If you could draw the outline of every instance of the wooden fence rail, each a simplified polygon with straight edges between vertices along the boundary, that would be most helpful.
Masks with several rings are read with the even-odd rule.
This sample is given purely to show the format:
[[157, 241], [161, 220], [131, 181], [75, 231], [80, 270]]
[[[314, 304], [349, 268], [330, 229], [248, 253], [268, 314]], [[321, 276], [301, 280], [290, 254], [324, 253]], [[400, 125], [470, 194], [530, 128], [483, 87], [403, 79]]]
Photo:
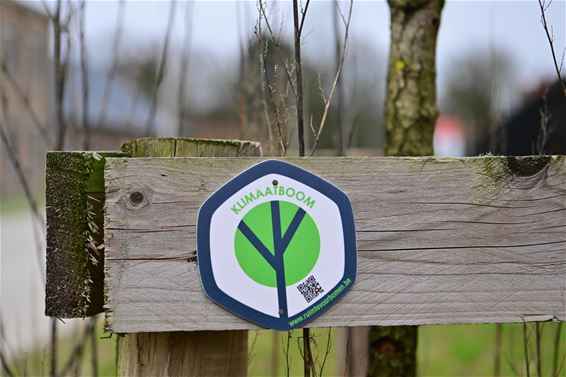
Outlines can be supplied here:
[[[434, 158], [331, 158], [285, 159], [335, 184], [349, 195], [354, 209], [358, 251], [358, 278], [350, 293], [326, 313], [309, 324], [313, 327], [340, 326], [507, 322], [566, 320], [566, 159], [560, 156], [515, 158], [485, 156], [473, 158], [446, 159]], [[48, 160], [48, 252], [47, 314], [68, 317], [89, 315], [101, 310], [103, 300], [109, 329], [118, 333], [250, 329], [256, 327], [213, 304], [202, 291], [195, 254], [195, 226], [198, 209], [208, 196], [232, 177], [262, 160], [258, 158], [133, 158], [115, 154], [104, 155], [86, 170], [77, 168], [92, 158], [86, 153], [49, 153]], [[99, 223], [104, 234], [105, 297], [102, 301], [101, 282], [86, 281], [84, 264], [88, 264], [89, 277], [100, 275], [102, 263], [91, 263], [85, 257], [88, 247], [62, 243], [61, 229], [53, 219], [65, 211], [65, 199], [49, 194], [50, 186], [65, 190], [76, 203], [83, 199], [104, 201], [104, 224]], [[87, 184], [96, 164], [104, 167], [105, 196], [92, 197]], [[84, 225], [79, 231], [86, 235], [94, 215], [87, 211], [74, 220]], [[61, 299], [70, 291], [72, 300]], [[83, 162], [77, 165], [69, 164], [73, 159]], [[67, 184], [77, 182], [74, 188]]]
[[[286, 159], [334, 183], [349, 195], [353, 205], [358, 247], [358, 279], [350, 293], [326, 313], [308, 326], [414, 325], [419, 324], [506, 322], [566, 320], [566, 159], [558, 157], [514, 158], [485, 156], [458, 159], [414, 158], [334, 158]], [[252, 329], [256, 327], [213, 304], [202, 291], [195, 254], [195, 226], [198, 209], [211, 193], [237, 174], [262, 160], [255, 158], [217, 158], [145, 159], [107, 158], [105, 173], [106, 190], [105, 213], [106, 312], [110, 329], [119, 332], [136, 332]]]

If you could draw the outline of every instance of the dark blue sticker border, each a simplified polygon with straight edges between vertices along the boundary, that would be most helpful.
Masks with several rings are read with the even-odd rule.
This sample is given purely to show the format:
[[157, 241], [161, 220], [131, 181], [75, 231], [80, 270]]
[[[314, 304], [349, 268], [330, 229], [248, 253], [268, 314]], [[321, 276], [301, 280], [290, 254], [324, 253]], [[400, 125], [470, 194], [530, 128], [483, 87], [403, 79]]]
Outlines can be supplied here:
[[[352, 286], [355, 281], [357, 265], [355, 227], [352, 207], [347, 195], [335, 186], [315, 175], [297, 166], [278, 160], [267, 160], [249, 168], [228, 182], [209, 197], [201, 207], [198, 214], [197, 225], [197, 254], [201, 282], [206, 294], [215, 302], [227, 310], [245, 319], [263, 327], [284, 331], [303, 326], [323, 313], [340, 299]], [[339, 210], [342, 222], [344, 235], [345, 264], [343, 278], [332, 288], [327, 290], [326, 294], [314, 302], [305, 310], [291, 317], [276, 318], [256, 310], [230, 297], [217, 286], [213, 274], [210, 255], [210, 225], [213, 214], [219, 206], [235, 193], [250, 183], [268, 174], [279, 174], [303, 183], [334, 201]], [[327, 304], [308, 317], [292, 325], [288, 324], [299, 318], [323, 301], [348, 279], [351, 281]]]

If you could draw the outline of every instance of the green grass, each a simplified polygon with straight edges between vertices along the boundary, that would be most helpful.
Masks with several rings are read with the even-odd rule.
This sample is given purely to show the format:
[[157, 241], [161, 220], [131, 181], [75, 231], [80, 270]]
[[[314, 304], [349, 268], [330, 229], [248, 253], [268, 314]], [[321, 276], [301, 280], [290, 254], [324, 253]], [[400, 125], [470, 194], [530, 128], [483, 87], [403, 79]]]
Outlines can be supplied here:
[[[420, 326], [419, 331], [418, 362], [418, 376], [493, 376], [494, 360], [495, 324], [483, 325], [456, 325]], [[249, 331], [249, 367], [248, 371], [250, 376], [286, 376], [287, 366], [286, 357], [284, 352], [287, 348], [288, 332], [264, 331]], [[502, 331], [501, 376], [525, 376], [524, 340], [522, 324], [505, 324]], [[48, 353], [43, 349], [26, 354], [11, 364], [17, 366], [18, 371], [17, 375], [38, 376], [48, 375]], [[107, 339], [100, 324], [98, 330], [99, 376], [115, 376], [115, 364], [116, 336]], [[540, 323], [541, 333], [542, 376], [551, 376], [554, 339], [558, 323]], [[328, 376], [343, 376], [339, 360], [345, 349], [340, 340], [339, 331], [333, 330], [330, 337], [331, 343], [323, 375]], [[302, 330], [294, 330], [289, 341], [289, 371], [291, 376], [299, 376], [303, 375], [302, 348]], [[310, 331], [314, 339], [312, 347], [318, 371], [327, 348], [328, 329], [314, 329]], [[537, 376], [535, 365], [535, 325], [530, 323], [527, 327], [528, 349], [530, 361], [530, 376]], [[67, 361], [78, 336], [71, 336], [60, 341], [58, 362], [60, 366]], [[87, 345], [80, 371], [81, 376], [91, 376], [90, 361], [90, 349]], [[559, 363], [563, 363], [566, 355], [566, 326], [562, 326]], [[566, 377], [566, 367], [563, 367], [559, 376]]]
[[[16, 195], [7, 197], [5, 196], [0, 196], [0, 214], [5, 215], [14, 214], [25, 211], [29, 210], [29, 204], [25, 196], [23, 195]], [[44, 193], [38, 193], [34, 197], [40, 210], [44, 208], [45, 204], [45, 197]]]
[[[17, 376], [49, 376], [50, 366], [50, 356], [48, 347], [46, 346], [22, 355], [16, 360], [12, 360], [9, 364]], [[103, 331], [102, 322], [102, 316], [98, 321], [96, 332], [99, 376], [116, 376], [115, 362], [116, 335], [109, 337], [109, 334]], [[82, 328], [80, 331], [64, 338], [59, 339], [58, 346], [58, 355], [57, 360], [58, 368], [59, 372], [69, 360], [76, 343], [82, 336]], [[90, 341], [87, 341], [83, 352], [83, 356], [78, 375], [83, 376], [92, 376], [91, 359], [92, 352], [91, 351]], [[74, 375], [69, 372], [68, 376]]]
[[[495, 332], [496, 325], [490, 324], [481, 325], [464, 325], [420, 326], [419, 331], [418, 360], [419, 376], [493, 376], [494, 370]], [[526, 375], [523, 328], [523, 324], [504, 324], [502, 328], [500, 368], [501, 376], [522, 376]], [[559, 324], [555, 323], [540, 323], [541, 335], [541, 342], [542, 376], [551, 376], [552, 360], [554, 348], [554, 337]], [[527, 343], [530, 362], [530, 376], [537, 376], [535, 365], [535, 324], [528, 324], [527, 329]], [[563, 362], [566, 354], [566, 326], [562, 326], [559, 363]], [[566, 376], [566, 369], [562, 368], [560, 376]]]

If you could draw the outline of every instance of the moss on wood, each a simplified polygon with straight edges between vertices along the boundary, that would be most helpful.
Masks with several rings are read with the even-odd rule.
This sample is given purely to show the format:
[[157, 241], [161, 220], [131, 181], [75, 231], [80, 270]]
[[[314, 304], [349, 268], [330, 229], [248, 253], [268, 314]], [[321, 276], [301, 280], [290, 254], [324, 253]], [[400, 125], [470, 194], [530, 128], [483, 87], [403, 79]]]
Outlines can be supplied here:
[[205, 139], [187, 138], [142, 138], [127, 142], [122, 145], [122, 150], [131, 157], [210, 157], [217, 156], [228, 157], [251, 156], [261, 156], [261, 144], [257, 142], [234, 140]]
[[103, 244], [104, 170], [106, 157], [132, 157], [237, 156], [259, 156], [261, 152], [260, 143], [246, 141], [173, 138], [144, 138], [125, 143], [122, 150], [127, 153], [113, 152], [49, 152], [47, 156], [46, 177], [47, 235], [47, 256], [46, 315], [64, 318], [84, 317], [102, 312], [104, 299], [103, 286], [104, 273]]
[[[558, 162], [562, 156], [526, 156], [522, 157], [508, 156], [495, 156], [489, 153], [488, 154], [467, 160], [471, 163], [475, 164], [478, 170], [479, 181], [475, 183], [475, 193], [473, 198], [476, 203], [487, 203], [500, 194], [501, 192], [509, 187], [509, 182], [516, 179], [520, 179], [527, 180], [531, 177], [539, 174], [547, 168], [550, 164]], [[537, 179], [532, 182], [538, 182]]]
[[103, 260], [102, 255], [102, 209], [104, 201], [104, 193], [103, 174], [105, 157], [125, 155], [117, 152], [48, 152], [46, 159], [46, 201], [47, 223], [47, 252], [46, 315], [67, 318], [82, 317], [92, 315], [102, 311]]
[[511, 173], [517, 176], [531, 176], [539, 172], [549, 165], [552, 161], [552, 157], [548, 156], [511, 156], [506, 158], [507, 166]]

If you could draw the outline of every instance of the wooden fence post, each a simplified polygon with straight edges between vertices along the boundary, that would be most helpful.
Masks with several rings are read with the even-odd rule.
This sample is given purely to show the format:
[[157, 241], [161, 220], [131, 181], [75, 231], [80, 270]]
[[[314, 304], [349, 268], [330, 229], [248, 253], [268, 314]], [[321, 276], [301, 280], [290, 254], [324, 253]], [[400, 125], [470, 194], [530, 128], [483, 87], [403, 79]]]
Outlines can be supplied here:
[[[247, 375], [248, 343], [248, 330], [233, 330], [229, 331], [168, 332], [154, 333], [133, 333], [119, 336], [117, 347], [117, 376], [243, 376]], [[235, 141], [168, 138], [168, 139], [148, 138], [125, 143], [121, 149], [132, 157], [215, 157], [260, 156], [261, 150], [259, 143]]]

